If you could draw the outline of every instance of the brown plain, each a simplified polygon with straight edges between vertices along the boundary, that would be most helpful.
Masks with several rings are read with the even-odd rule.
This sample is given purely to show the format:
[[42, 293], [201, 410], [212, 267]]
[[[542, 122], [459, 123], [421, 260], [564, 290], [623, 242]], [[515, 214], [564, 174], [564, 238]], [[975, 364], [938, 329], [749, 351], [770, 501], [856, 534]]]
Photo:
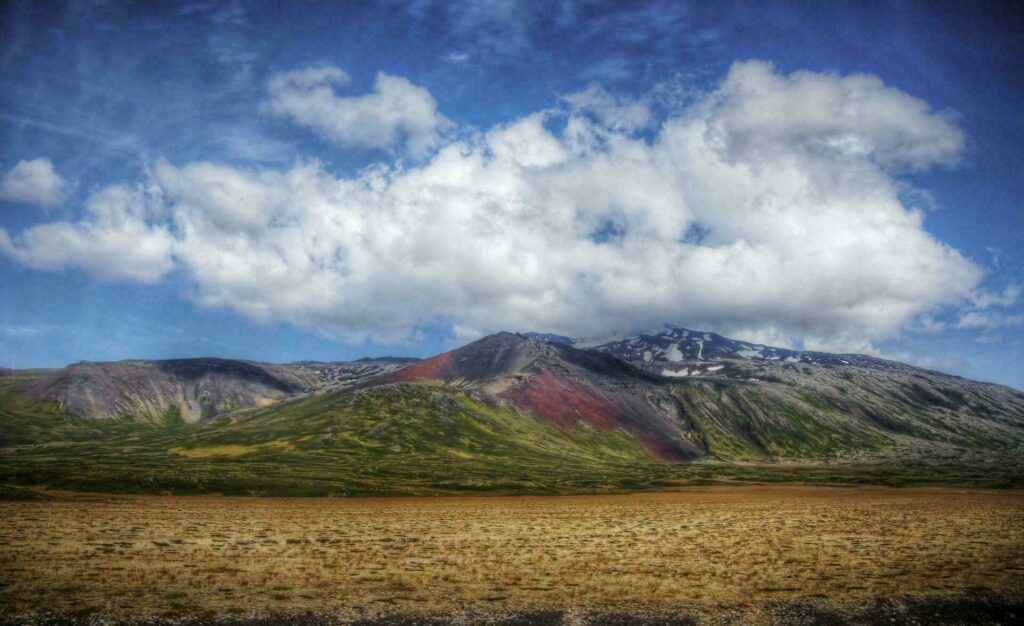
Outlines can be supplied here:
[[713, 487], [666, 493], [617, 496], [396, 499], [256, 499], [208, 497], [114, 497], [0, 504], [0, 615], [21, 615], [42, 608], [68, 613], [124, 615], [325, 611], [355, 614], [388, 611], [430, 612], [466, 610], [595, 607], [668, 609], [677, 606], [813, 596], [837, 599], [885, 595], [953, 596], [981, 592], [1024, 593], [1024, 492], [921, 489], [774, 487]]

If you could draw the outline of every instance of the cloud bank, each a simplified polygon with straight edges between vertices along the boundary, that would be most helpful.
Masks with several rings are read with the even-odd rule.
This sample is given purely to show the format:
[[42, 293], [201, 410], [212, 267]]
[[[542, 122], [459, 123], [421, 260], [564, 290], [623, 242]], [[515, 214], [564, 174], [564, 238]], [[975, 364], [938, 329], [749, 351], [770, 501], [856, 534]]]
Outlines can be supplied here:
[[58, 204], [63, 200], [67, 187], [66, 181], [56, 173], [50, 159], [39, 158], [32, 160], [24, 160], [20, 161], [0, 178], [0, 199], [36, 205], [44, 208]]
[[82, 221], [34, 226], [12, 238], [0, 230], [0, 250], [34, 268], [78, 267], [103, 276], [149, 281], [175, 269], [192, 285], [194, 298], [205, 305], [230, 308], [256, 320], [283, 320], [331, 334], [396, 338], [423, 324], [446, 324], [465, 337], [477, 331], [539, 329], [581, 336], [653, 326], [666, 321], [733, 329], [780, 344], [796, 339], [818, 349], [862, 347], [897, 333], [921, 314], [972, 298], [982, 277], [981, 268], [926, 232], [922, 210], [902, 204], [900, 174], [955, 162], [965, 140], [949, 117], [872, 76], [778, 72], [767, 62], [736, 62], [717, 89], [657, 121], [641, 102], [611, 96], [595, 87], [565, 99], [564, 104], [481, 132], [469, 131], [444, 142], [433, 96], [404, 79], [380, 74], [373, 94], [339, 99], [330, 87], [348, 78], [337, 68], [312, 68], [280, 76], [270, 85], [270, 109], [341, 143], [393, 147], [402, 135], [410, 150], [431, 154], [420, 166], [379, 165], [341, 179], [311, 161], [283, 170], [255, 170], [210, 163], [154, 163], [144, 189], [104, 189], [89, 200]]

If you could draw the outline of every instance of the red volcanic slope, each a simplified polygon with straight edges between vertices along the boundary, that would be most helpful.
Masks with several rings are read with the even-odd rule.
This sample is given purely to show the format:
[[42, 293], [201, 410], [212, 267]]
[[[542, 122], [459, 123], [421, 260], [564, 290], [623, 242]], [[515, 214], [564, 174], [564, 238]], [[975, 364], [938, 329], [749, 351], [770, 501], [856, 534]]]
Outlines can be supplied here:
[[400, 382], [427, 380], [449, 381], [456, 378], [480, 382], [500, 379], [514, 374], [520, 379], [496, 396], [521, 410], [550, 421], [569, 433], [582, 421], [603, 431], [622, 429], [633, 435], [649, 454], [664, 461], [684, 461], [700, 454], [667, 414], [651, 405], [645, 394], [657, 390], [621, 384], [615, 377], [619, 372], [600, 359], [581, 358], [568, 348], [555, 348], [506, 333], [485, 338], [462, 348], [411, 365], [390, 375], [390, 380]]
[[616, 421], [613, 416], [620, 412], [619, 408], [597, 390], [569, 380], [559, 380], [546, 368], [542, 368], [539, 374], [533, 375], [520, 384], [500, 394], [501, 397], [512, 402], [517, 406], [528, 409], [537, 415], [550, 419], [565, 430], [571, 430], [578, 421], [582, 420], [604, 430], [613, 430], [616, 426]]
[[581, 420], [606, 432], [622, 428], [633, 435], [649, 454], [658, 459], [669, 462], [685, 461], [698, 455], [696, 449], [688, 442], [682, 440], [677, 429], [647, 407], [624, 397], [616, 397], [596, 387], [568, 379], [558, 377], [546, 368], [498, 395], [516, 406], [552, 421], [568, 432]]
[[451, 352], [446, 352], [426, 360], [420, 361], [395, 372], [392, 376], [395, 380], [404, 381], [412, 381], [420, 379], [434, 379], [443, 380], [449, 373], [452, 369], [453, 361], [453, 357]]

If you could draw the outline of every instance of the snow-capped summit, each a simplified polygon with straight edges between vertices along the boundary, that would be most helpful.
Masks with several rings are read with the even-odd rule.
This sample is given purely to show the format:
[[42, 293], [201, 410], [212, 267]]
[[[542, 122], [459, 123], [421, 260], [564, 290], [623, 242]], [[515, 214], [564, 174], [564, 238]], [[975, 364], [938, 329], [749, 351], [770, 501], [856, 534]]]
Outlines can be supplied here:
[[687, 376], [718, 373], [722, 375], [733, 373], [727, 365], [784, 363], [823, 366], [856, 366], [877, 369], [891, 369], [907, 367], [898, 363], [864, 355], [800, 351], [731, 339], [713, 332], [692, 330], [679, 326], [666, 324], [664, 330], [639, 334], [601, 343], [574, 340], [572, 345], [604, 352], [631, 363], [640, 364], [647, 370], [667, 376]]

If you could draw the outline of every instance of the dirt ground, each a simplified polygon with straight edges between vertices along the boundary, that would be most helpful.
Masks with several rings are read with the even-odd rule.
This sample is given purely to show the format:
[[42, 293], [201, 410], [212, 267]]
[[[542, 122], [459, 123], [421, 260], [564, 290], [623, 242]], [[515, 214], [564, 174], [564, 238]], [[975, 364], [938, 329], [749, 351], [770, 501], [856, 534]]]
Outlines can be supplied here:
[[224, 619], [247, 623], [270, 623], [286, 616], [309, 624], [368, 619], [373, 623], [644, 623], [749, 623], [758, 621], [804, 623], [872, 623], [888, 614], [895, 623], [940, 622], [959, 611], [996, 623], [1015, 620], [1024, 588], [1024, 492], [978, 490], [786, 487], [693, 487], [680, 492], [618, 496], [392, 499], [262, 499], [203, 497], [82, 497], [34, 502], [0, 502], [0, 617], [5, 621]]

